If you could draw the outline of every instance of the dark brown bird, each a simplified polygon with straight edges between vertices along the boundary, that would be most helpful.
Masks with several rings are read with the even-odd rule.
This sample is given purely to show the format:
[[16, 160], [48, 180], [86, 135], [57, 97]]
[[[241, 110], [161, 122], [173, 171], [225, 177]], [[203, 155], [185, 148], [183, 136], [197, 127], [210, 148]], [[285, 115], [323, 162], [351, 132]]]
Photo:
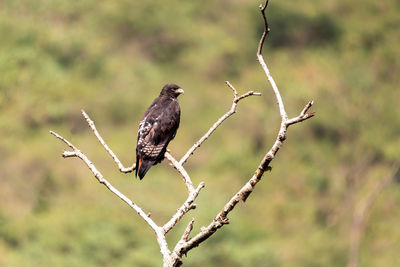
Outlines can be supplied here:
[[138, 174], [140, 179], [142, 179], [150, 168], [150, 167], [159, 163], [163, 160], [169, 142], [175, 137], [180, 121], [180, 108], [177, 97], [184, 92], [177, 84], [166, 84], [162, 89], [160, 95], [153, 102], [144, 114], [139, 126], [136, 150], [136, 178]]

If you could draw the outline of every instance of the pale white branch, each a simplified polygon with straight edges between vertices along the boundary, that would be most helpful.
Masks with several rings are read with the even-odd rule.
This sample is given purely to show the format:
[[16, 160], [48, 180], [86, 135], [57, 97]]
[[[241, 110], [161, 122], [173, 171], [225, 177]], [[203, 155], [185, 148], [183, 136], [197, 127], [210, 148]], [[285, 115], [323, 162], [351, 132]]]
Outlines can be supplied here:
[[196, 206], [194, 202], [201, 190], [205, 185], [202, 181], [196, 189], [195, 189], [191, 180], [188, 174], [183, 166], [167, 151], [164, 156], [169, 160], [171, 164], [182, 176], [188, 191], [188, 197], [182, 205], [167, 223], [163, 227], [165, 233], [168, 233], [180, 220], [189, 210], [196, 208]]
[[64, 151], [62, 154], [63, 157], [65, 158], [72, 157], [76, 157], [76, 153], [73, 151]]
[[81, 159], [88, 167], [98, 181], [107, 187], [110, 191], [116, 195], [121, 199], [139, 214], [149, 225], [154, 230], [159, 228], [154, 222], [151, 218], [149, 218], [145, 212], [131, 200], [110, 184], [97, 169], [93, 163], [88, 159], [86, 155], [79, 150], [67, 140], [63, 137], [56, 133], [50, 130], [50, 133], [68, 145], [74, 151], [64, 151], [62, 155], [65, 157], [76, 157]]
[[60, 135], [52, 131], [50, 133], [62, 141], [70, 147], [74, 151], [64, 151], [62, 155], [65, 157], [76, 157], [82, 160], [93, 174], [95, 178], [109, 190], [127, 204], [131, 208], [149, 225], [156, 235], [157, 240], [162, 254], [165, 262], [170, 261], [170, 252], [167, 245], [163, 228], [158, 226], [138, 205], [131, 200], [109, 183], [97, 169], [93, 163], [88, 159], [86, 155], [79, 150], [70, 142], [66, 139]]
[[314, 112], [310, 113], [307, 113], [309, 109], [310, 109], [313, 104], [313, 101], [310, 101], [301, 112], [299, 116], [289, 119], [285, 120], [285, 122], [288, 126], [305, 120], [315, 115], [315, 113]]
[[90, 118], [87, 113], [83, 110], [81, 110], [81, 112], [83, 116], [86, 120], [88, 124], [92, 130], [94, 134], [100, 143], [105, 149], [113, 159], [114, 161], [118, 166], [121, 172], [126, 173], [132, 172], [136, 168], [136, 164], [134, 163], [132, 166], [128, 167], [124, 167], [120, 160], [118, 158], [108, 146], [103, 139], [97, 130], [97, 129], [94, 123]]
[[186, 241], [188, 241], [189, 237], [190, 234], [193, 229], [194, 219], [193, 217], [192, 219], [185, 230], [181, 238], [181, 240]]
[[268, 68], [262, 56], [258, 55], [258, 59], [267, 77], [267, 78], [271, 85], [275, 94], [276, 98], [279, 108], [280, 114], [282, 119], [287, 119], [287, 113], [286, 113], [282, 98], [279, 91], [277, 86], [273, 78], [270, 73]]
[[172, 253], [171, 258], [175, 261], [175, 265], [173, 266], [180, 266], [181, 264], [181, 260], [180, 262], [181, 255], [178, 255], [177, 253], [184, 244], [189, 241], [189, 236], [192, 230], [193, 230], [194, 218], [192, 218], [192, 219], [187, 226], [181, 238], [177, 243]]
[[182, 205], [172, 217], [163, 227], [165, 233], [168, 233], [180, 220], [189, 210], [196, 208], [196, 206], [194, 202], [200, 192], [201, 189], [205, 186], [204, 182], [201, 182], [197, 188], [192, 192], [191, 192], [186, 200]]
[[[299, 116], [289, 120], [285, 109], [283, 101], [278, 88], [273, 78], [270, 73], [261, 53], [265, 38], [269, 31], [267, 20], [265, 14], [265, 10], [268, 4], [267, 0], [264, 6], [260, 6], [261, 11], [265, 24], [265, 29], [260, 41], [257, 53], [258, 59], [271, 85], [277, 100], [281, 117], [281, 125], [275, 142], [268, 152], [264, 156], [254, 174], [250, 179], [227, 203], [208, 226], [202, 227], [200, 232], [190, 239], [182, 237], [173, 251], [173, 256], [176, 262], [180, 262], [182, 255], [187, 253], [191, 249], [197, 246], [216, 232], [220, 228], [224, 225], [229, 223], [228, 215], [240, 201], [245, 201], [252, 192], [254, 188], [261, 179], [265, 171], [271, 170], [270, 163], [273, 159], [286, 138], [289, 125], [303, 121], [314, 116], [314, 113], [306, 114], [314, 102], [310, 101], [301, 112]], [[255, 93], [250, 92], [238, 97], [236, 89], [227, 81], [227, 85], [234, 91], [234, 98], [231, 110], [219, 119], [214, 125], [188, 152], [179, 162], [183, 164], [194, 150], [215, 130], [222, 121], [234, 113], [238, 101], [242, 98]]]
[[265, 28], [261, 38], [260, 41], [257, 52], [257, 57], [260, 64], [265, 73], [270, 84], [271, 85], [275, 95], [279, 108], [280, 113], [282, 120], [284, 120], [288, 117], [284, 106], [283, 101], [278, 88], [266, 64], [262, 55], [262, 50], [265, 39], [270, 30], [268, 26], [268, 23], [267, 18], [265, 14], [266, 7], [268, 6], [269, 1], [267, 0], [264, 6], [260, 5], [260, 9], [264, 20]]
[[301, 110], [300, 116], [305, 116], [308, 111], [312, 106], [314, 102], [313, 100], [308, 103], [306, 105], [302, 111]]
[[192, 182], [188, 174], [184, 168], [169, 152], [165, 152], [165, 158], [170, 161], [171, 165], [182, 175], [183, 179], [189, 193], [190, 194], [195, 190]]
[[206, 141], [211, 134], [228, 118], [236, 112], [236, 108], [239, 101], [245, 98], [253, 95], [258, 96], [262, 95], [261, 94], [261, 93], [250, 91], [238, 97], [238, 94], [236, 89], [227, 81], [225, 83], [227, 84], [229, 88], [231, 88], [234, 94], [234, 98], [230, 110], [220, 117], [204, 135], [192, 146], [180, 160], [179, 163], [181, 165], [185, 164], [189, 157], [193, 154], [196, 149], [200, 147], [203, 142]]
[[[50, 130], [49, 132], [56, 137], [62, 141], [68, 146], [75, 151], [79, 150], [71, 143], [63, 137], [59, 135], [53, 131]], [[64, 157], [64, 154], [69, 154], [68, 152], [70, 151], [64, 151], [63, 155]]]
[[[261, 161], [254, 174], [242, 188], [235, 194], [231, 198], [208, 226], [201, 228], [200, 232], [195, 235], [191, 238], [189, 236], [193, 229], [194, 219], [191, 220], [172, 252], [168, 248], [165, 236], [182, 218], [187, 212], [196, 207], [194, 202], [204, 185], [202, 181], [195, 190], [191, 180], [187, 172], [183, 166], [188, 159], [201, 144], [228, 118], [236, 112], [238, 102], [243, 99], [253, 95], [258, 96], [262, 94], [252, 91], [239, 95], [236, 89], [227, 80], [226, 84], [233, 92], [234, 96], [232, 102], [231, 108], [214, 123], [211, 127], [186, 153], [178, 162], [168, 151], [164, 154], [171, 164], [182, 176], [188, 192], [188, 197], [170, 220], [160, 227], [150, 217], [150, 213], [146, 214], [141, 208], [115, 188], [108, 182], [89, 159], [71, 143], [63, 137], [52, 131], [50, 133], [65, 143], [73, 151], [63, 151], [63, 157], [75, 157], [79, 158], [86, 164], [97, 180], [105, 186], [133, 209], [151, 228], [155, 232], [160, 249], [163, 256], [164, 267], [171, 266], [180, 266], [182, 263], [182, 256], [208, 238], [224, 225], [229, 223], [228, 215], [240, 201], [245, 201], [252, 192], [254, 188], [261, 179], [265, 171], [271, 170], [269, 165], [279, 150], [287, 136], [287, 130], [290, 125], [301, 122], [314, 116], [314, 113], [307, 113], [313, 104], [311, 100], [303, 109], [297, 117], [289, 119], [285, 109], [283, 101], [278, 88], [262, 56], [262, 48], [266, 37], [269, 31], [265, 10], [268, 4], [267, 0], [264, 6], [260, 6], [265, 25], [264, 31], [261, 37], [257, 52], [257, 58], [261, 65], [274, 92], [278, 105], [281, 118], [281, 123], [278, 134], [274, 143]], [[136, 168], [135, 164], [130, 167], [125, 168], [117, 157], [103, 140], [89, 116], [82, 109], [82, 113], [98, 140], [110, 155], [118, 166], [121, 172], [131, 172]]]

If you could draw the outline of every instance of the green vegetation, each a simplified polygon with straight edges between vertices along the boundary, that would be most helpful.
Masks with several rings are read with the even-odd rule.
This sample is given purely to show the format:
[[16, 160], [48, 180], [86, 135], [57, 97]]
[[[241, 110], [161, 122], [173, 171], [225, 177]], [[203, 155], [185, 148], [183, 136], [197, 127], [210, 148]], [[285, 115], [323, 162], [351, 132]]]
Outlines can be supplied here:
[[[271, 89], [256, 59], [256, 49], [263, 25], [256, 1], [137, 1], [2, 0], [0, 4], [0, 253], [0, 266], [160, 266], [159, 249], [152, 233], [137, 215], [93, 179], [91, 174], [79, 160], [60, 158], [64, 145], [47, 132], [50, 128], [66, 136], [88, 156], [111, 182], [152, 214], [156, 222], [165, 222], [185, 198], [185, 188], [180, 179], [166, 163], [153, 168], [141, 183], [132, 174], [122, 175], [94, 137], [79, 112], [83, 107], [93, 119], [108, 144], [126, 165], [133, 163], [138, 121], [145, 109], [166, 82], [175, 82], [186, 90], [181, 98], [182, 122], [176, 138], [170, 146], [173, 155], [181, 156], [231, 104], [231, 91], [223, 83], [226, 79], [242, 92], [249, 89], [263, 92], [263, 96], [247, 99], [239, 104], [238, 112], [215, 133], [188, 162], [187, 167], [194, 182], [205, 181], [206, 187], [197, 200], [198, 206], [169, 236], [171, 241], [177, 240], [189, 219], [196, 217], [195, 231], [211, 220], [218, 210], [251, 175], [276, 136], [279, 124], [279, 115]], [[267, 12], [271, 29], [264, 51], [264, 56], [284, 98], [289, 115], [294, 116], [312, 98], [317, 117], [289, 129], [288, 139], [272, 165], [273, 171], [267, 174], [252, 196], [231, 214], [231, 223], [188, 255], [184, 262], [189, 266], [346, 266], [351, 220], [355, 205], [383, 178], [390, 172], [392, 164], [400, 155], [399, 71], [400, 67], [399, 1], [391, 0], [318, 1], [312, 0], [300, 2], [272, 1]], [[397, 181], [385, 189], [369, 211], [360, 250], [360, 266], [400, 266], [400, 208], [400, 188]]]

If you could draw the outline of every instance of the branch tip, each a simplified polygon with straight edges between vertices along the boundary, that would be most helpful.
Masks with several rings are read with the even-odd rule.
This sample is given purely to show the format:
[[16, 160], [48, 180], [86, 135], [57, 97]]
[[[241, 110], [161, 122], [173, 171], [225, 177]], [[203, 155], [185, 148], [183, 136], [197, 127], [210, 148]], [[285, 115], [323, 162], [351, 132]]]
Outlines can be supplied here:
[[303, 110], [301, 111], [300, 116], [304, 116], [308, 115], [310, 116], [314, 116], [315, 112], [309, 113], [311, 114], [306, 114], [307, 112], [312, 106], [314, 102], [312, 99], [311, 101], [307, 103]]
[[185, 230], [185, 231], [182, 237], [182, 240], [187, 241], [188, 241], [189, 237], [190, 234], [193, 229], [193, 227], [195, 219], [193, 218], [192, 218]]
[[237, 91], [229, 81], [225, 81], [225, 84], [230, 88], [231, 88], [234, 93], [235, 99], [237, 96]]
[[262, 12], [264, 13], [264, 12], [268, 5], [269, 1], [270, 0], [266, 0], [266, 4], [265, 2], [264, 7], [261, 3], [260, 5], [261, 6], [259, 6]]
[[83, 116], [99, 142], [113, 159], [114, 161], [117, 165], [121, 173], [129, 173], [136, 169], [136, 165], [134, 162], [132, 166], [127, 168], [123, 166], [121, 162], [115, 154], [108, 146], [105, 142], [104, 140], [99, 133], [94, 123], [86, 112], [82, 109], [81, 110], [82, 116]]

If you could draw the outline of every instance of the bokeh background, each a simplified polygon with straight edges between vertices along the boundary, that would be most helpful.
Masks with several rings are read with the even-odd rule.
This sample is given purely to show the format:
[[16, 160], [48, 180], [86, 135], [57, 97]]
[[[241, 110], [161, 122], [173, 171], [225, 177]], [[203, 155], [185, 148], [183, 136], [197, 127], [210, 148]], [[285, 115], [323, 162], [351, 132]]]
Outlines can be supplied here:
[[[160, 224], [165, 222], [187, 196], [180, 176], [165, 162], [151, 169], [143, 181], [136, 180], [133, 174], [120, 174], [112, 160], [97, 141], [81, 116], [80, 109], [86, 109], [106, 141], [126, 166], [134, 162], [137, 125], [143, 112], [166, 82], [174, 82], [185, 88], [185, 95], [181, 96], [182, 120], [177, 136], [169, 148], [178, 159], [231, 105], [232, 93], [223, 81], [228, 80], [242, 93], [248, 90], [262, 91], [263, 97], [251, 97], [240, 102], [238, 110], [190, 159], [186, 166], [195, 184], [205, 180], [206, 186], [197, 200], [198, 206], [168, 236], [171, 246], [177, 241], [188, 221], [195, 216], [195, 231], [209, 223], [221, 207], [251, 175], [277, 135], [280, 119], [272, 91], [256, 59], [256, 49], [263, 25], [258, 6], [262, 1], [239, 0], [209, 1], [155, 0], [151, 1], [55, 0], [0, 0], [0, 266], [161, 266], [161, 256], [153, 234], [137, 215], [95, 180], [81, 160], [60, 158], [65, 145], [48, 133], [50, 129], [66, 137], [83, 151], [115, 186], [134, 200]], [[295, 116], [310, 99], [315, 100], [316, 117], [290, 128], [288, 138], [262, 182], [244, 205], [239, 205], [230, 216], [231, 222], [199, 247], [190, 252], [183, 262], [188, 266], [342, 266], [347, 264], [352, 217], [362, 201], [378, 183], [393, 171], [393, 163], [399, 160], [400, 150], [399, 82], [400, 50], [400, 2], [395, 0], [309, 1], [271, 1], [267, 12], [271, 29], [263, 54], [280, 89], [290, 116]], [[367, 213], [360, 249], [360, 266], [400, 266], [400, 197], [399, 176], [380, 193]]]

